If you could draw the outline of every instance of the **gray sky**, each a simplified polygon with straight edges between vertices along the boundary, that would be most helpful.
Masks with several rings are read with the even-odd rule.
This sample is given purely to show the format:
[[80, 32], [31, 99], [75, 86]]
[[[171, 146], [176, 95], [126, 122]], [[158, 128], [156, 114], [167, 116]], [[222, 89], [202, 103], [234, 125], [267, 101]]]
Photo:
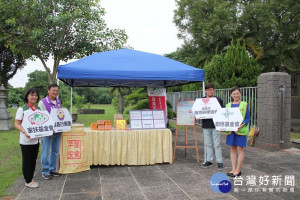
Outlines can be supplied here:
[[[127, 44], [137, 50], [163, 55], [164, 54], [174, 52], [183, 42], [179, 41], [176, 35], [178, 31], [173, 22], [173, 17], [175, 8], [175, 0], [101, 0], [101, 5], [106, 11], [105, 19], [106, 23], [109, 28], [116, 28], [125, 29], [128, 36]], [[27, 74], [37, 70], [45, 70], [39, 60], [35, 61], [36, 62], [27, 60], [27, 65], [23, 70], [19, 70], [15, 76], [8, 82], [15, 87], [24, 87], [28, 79]], [[52, 68], [53, 62], [51, 59], [47, 64]]]

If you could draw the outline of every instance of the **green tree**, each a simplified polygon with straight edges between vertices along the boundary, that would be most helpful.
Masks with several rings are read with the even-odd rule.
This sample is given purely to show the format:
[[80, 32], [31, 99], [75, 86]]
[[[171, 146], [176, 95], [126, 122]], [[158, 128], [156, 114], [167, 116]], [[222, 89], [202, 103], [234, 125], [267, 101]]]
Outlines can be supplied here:
[[[37, 70], [27, 75], [29, 79], [25, 86], [25, 90], [29, 88], [37, 88], [39, 92], [40, 96], [40, 99], [43, 98], [48, 95], [47, 89], [49, 85], [47, 73], [46, 71], [41, 71]], [[70, 86], [69, 86], [64, 83], [60, 81], [59, 84], [59, 98], [61, 102], [63, 107], [65, 107], [69, 108], [71, 104], [70, 103], [71, 96], [70, 91]], [[75, 91], [73, 96], [77, 95]]]
[[[105, 13], [104, 9], [100, 5], [99, 0], [79, 0], [73, 1], [67, 0], [43, 0], [39, 1], [33, 0], [13, 0], [9, 1], [5, 0], [1, 0], [0, 5], [1, 15], [6, 17], [5, 22], [12, 28], [8, 31], [0, 27], [1, 33], [5, 35], [9, 42], [9, 47], [15, 52], [19, 52], [27, 58], [35, 59], [39, 59], [42, 63], [48, 75], [48, 79], [50, 83], [55, 82], [57, 71], [60, 61], [66, 61], [75, 58], [80, 58], [84, 56], [89, 55], [95, 52], [104, 51], [121, 48], [128, 38], [123, 30], [107, 28], [103, 17]], [[50, 68], [45, 62], [53, 57], [52, 73]]]
[[111, 102], [112, 97], [110, 95], [110, 90], [109, 88], [91, 87], [75, 87], [73, 91], [77, 93], [79, 95], [83, 95], [85, 96], [85, 100], [84, 103], [89, 103], [87, 102], [94, 104], [110, 104]]
[[240, 40], [245, 46], [250, 55], [257, 59], [263, 71], [263, 72], [274, 71], [299, 71], [300, 67], [299, 63], [300, 45], [299, 37], [300, 5], [299, 1], [295, 0], [270, 1], [258, 0], [244, 1], [246, 0], [235, 0], [231, 1], [219, 0], [176, 0], [177, 6], [174, 17], [174, 21], [179, 30], [178, 37], [184, 40], [184, 44], [179, 50], [180, 57], [185, 58], [190, 65], [201, 68], [208, 63], [216, 52], [225, 52], [230, 43], [231, 39]]
[[75, 94], [74, 97], [74, 106], [78, 109], [76, 110], [83, 108], [84, 106], [84, 101], [85, 97], [83, 96], [82, 96]]
[[1, 6], [2, 2], [1, 0], [0, 2], [0, 14], [1, 12], [0, 19], [0, 84], [3, 84], [5, 88], [8, 88], [8, 80], [12, 78], [16, 73], [19, 69], [21, 69], [26, 65], [25, 60], [21, 53], [13, 52], [9, 47], [9, 41], [5, 34], [3, 33], [9, 32], [11, 28], [11, 26], [6, 24], [5, 21], [8, 17], [1, 11], [3, 11]]
[[28, 81], [25, 86], [25, 90], [27, 90], [29, 88], [37, 88], [39, 92], [40, 96], [40, 98], [42, 98], [48, 95], [47, 89], [49, 84], [48, 79], [48, 77], [46, 71], [37, 70], [28, 74], [27, 73], [28, 79]]
[[8, 88], [8, 80], [12, 78], [16, 73], [19, 69], [21, 69], [26, 65], [24, 60], [21, 54], [14, 54], [7, 46], [6, 41], [2, 41], [0, 37], [0, 84], [3, 84], [5, 88]]
[[9, 85], [8, 86], [8, 106], [11, 107], [13, 105], [17, 105], [19, 106], [24, 104], [24, 100], [23, 100], [25, 93], [25, 92], [24, 88], [19, 87], [17, 88], [13, 88], [13, 86]]
[[114, 93], [117, 93], [117, 95], [116, 95], [118, 99], [118, 101], [113, 101], [115, 106], [117, 106], [118, 110], [117, 108], [119, 114], [123, 114], [124, 110], [124, 96], [130, 93], [132, 93], [132, 89], [128, 87], [114, 87], [110, 90], [110, 94], [112, 97]]
[[187, 60], [187, 64], [202, 68], [205, 62], [209, 61], [215, 53], [216, 49], [223, 50], [230, 42], [232, 38], [232, 34], [235, 29], [237, 22], [237, 10], [236, 1], [212, 0], [176, 0], [177, 8], [175, 11], [174, 21], [179, 30], [178, 37], [184, 40], [184, 44], [180, 50], [180, 52]]
[[[188, 84], [177, 86], [167, 88], [167, 91], [170, 92], [190, 91], [197, 90], [201, 90], [202, 88], [202, 84], [200, 83], [190, 83], [192, 84]], [[171, 59], [184, 63], [188, 63], [188, 57], [184, 54], [185, 53], [181, 50], [167, 54], [163, 55]]]
[[182, 52], [178, 51], [173, 52], [168, 54], [165, 54], [164, 56], [169, 58], [183, 63], [187, 63], [188, 59], [187, 61], [188, 58], [184, 56]]
[[[59, 98], [61, 102], [63, 107], [65, 107], [69, 109], [71, 105], [71, 88], [70, 86], [66, 84], [61, 81], [59, 81]], [[76, 95], [75, 91], [73, 94]]]
[[210, 82], [214, 84], [216, 88], [230, 88], [234, 86], [244, 87], [255, 86], [257, 85], [257, 78], [261, 72], [261, 68], [257, 63], [256, 59], [249, 57], [248, 53], [244, 45], [240, 45], [239, 40], [235, 46], [232, 41], [231, 45], [228, 48], [225, 54], [223, 53], [218, 54], [213, 57], [210, 63], [208, 63], [204, 68], [205, 72], [205, 78], [206, 82]]
[[[300, 13], [300, 5], [299, 1], [295, 0], [267, 1], [259, 0], [255, 0], [253, 1], [240, 1], [240, 9], [244, 11], [239, 20], [240, 21], [240, 25], [237, 30], [245, 34], [249, 33], [253, 35], [251, 38], [257, 45], [262, 47], [263, 54], [258, 61], [264, 72], [273, 71], [285, 71], [289, 72], [296, 71], [300, 71], [299, 57], [300, 51], [299, 31]], [[248, 51], [252, 52], [252, 56], [254, 51]]]

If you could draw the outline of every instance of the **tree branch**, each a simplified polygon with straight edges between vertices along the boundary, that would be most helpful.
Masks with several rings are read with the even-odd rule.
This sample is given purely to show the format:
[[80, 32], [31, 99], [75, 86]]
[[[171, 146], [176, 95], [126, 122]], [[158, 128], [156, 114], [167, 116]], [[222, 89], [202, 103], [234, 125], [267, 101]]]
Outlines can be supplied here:
[[46, 71], [47, 72], [50, 84], [53, 83], [52, 80], [51, 76], [51, 72], [49, 68], [47, 66], [44, 60], [41, 56], [42, 55], [37, 55], [37, 56], [40, 60], [42, 62], [43, 66]]

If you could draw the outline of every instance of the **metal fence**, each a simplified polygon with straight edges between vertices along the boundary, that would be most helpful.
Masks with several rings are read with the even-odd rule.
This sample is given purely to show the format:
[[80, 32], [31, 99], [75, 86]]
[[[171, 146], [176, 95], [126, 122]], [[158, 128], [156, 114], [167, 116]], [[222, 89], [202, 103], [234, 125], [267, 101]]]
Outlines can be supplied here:
[[[244, 101], [248, 102], [250, 111], [250, 127], [251, 127], [257, 123], [257, 87], [243, 87], [245, 88], [240, 88], [241, 92], [241, 100]], [[198, 98], [202, 98], [203, 96], [203, 91], [197, 90], [199, 91], [195, 91], [175, 92], [167, 93], [167, 100], [172, 104], [173, 108], [172, 108], [175, 113], [176, 111], [176, 102], [179, 100], [194, 100]], [[230, 92], [231, 87], [226, 89], [215, 89], [215, 91], [214, 95], [222, 99], [224, 103], [224, 106], [231, 101]], [[199, 124], [201, 120], [197, 120], [196, 123]]]

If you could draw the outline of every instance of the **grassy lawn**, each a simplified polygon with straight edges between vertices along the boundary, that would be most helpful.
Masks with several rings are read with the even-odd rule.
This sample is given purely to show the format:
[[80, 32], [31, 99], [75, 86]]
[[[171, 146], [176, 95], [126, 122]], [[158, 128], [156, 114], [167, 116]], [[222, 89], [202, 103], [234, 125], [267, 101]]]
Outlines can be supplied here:
[[[4, 193], [5, 189], [15, 182], [15, 180], [22, 174], [21, 163], [22, 159], [21, 158], [21, 151], [19, 143], [19, 133], [20, 132], [15, 129], [8, 131], [0, 131], [0, 181], [0, 197], [6, 195], [10, 195]], [[11, 121], [14, 126], [14, 119], [17, 108], [13, 109], [9, 109], [10, 115], [12, 117]]]
[[19, 143], [19, 132], [15, 129], [8, 131], [0, 131], [0, 153], [1, 151], [0, 158], [0, 197], [4, 195], [8, 195], [9, 194], [4, 194], [5, 189], [15, 182], [14, 181], [22, 174], [21, 161], [22, 163], [21, 155], [21, 151]]
[[300, 139], [300, 133], [295, 133], [291, 132], [290, 137], [291, 141], [293, 139]]
[[84, 127], [90, 127], [91, 122], [92, 123], [96, 123], [98, 119], [99, 120], [110, 120], [113, 125], [114, 119], [114, 114], [117, 114], [117, 112], [112, 105], [106, 104], [98, 104], [96, 105], [91, 105], [91, 109], [105, 109], [105, 114], [78, 114], [78, 118], [77, 122], [79, 123], [83, 123], [84, 125]]

